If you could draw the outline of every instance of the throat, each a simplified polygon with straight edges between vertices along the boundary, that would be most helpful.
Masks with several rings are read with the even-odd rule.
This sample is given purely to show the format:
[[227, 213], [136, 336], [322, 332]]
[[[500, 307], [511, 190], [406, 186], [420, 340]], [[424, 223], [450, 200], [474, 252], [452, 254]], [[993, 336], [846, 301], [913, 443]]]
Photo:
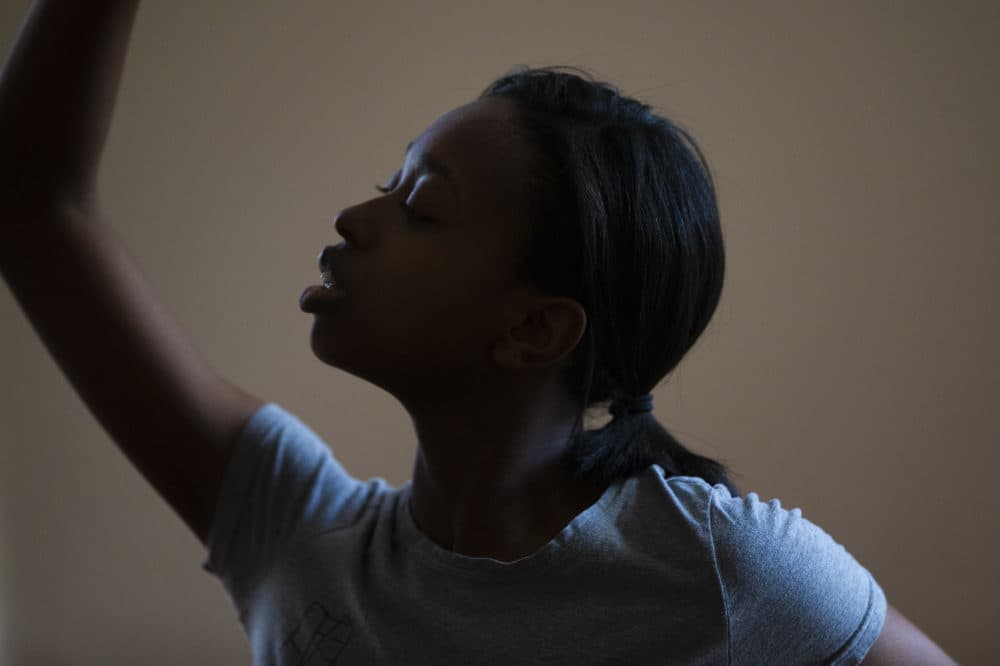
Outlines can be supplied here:
[[443, 549], [468, 557], [484, 557], [505, 562], [512, 562], [535, 554], [555, 538], [578, 516], [599, 500], [607, 488], [590, 482], [576, 481], [571, 485], [550, 488], [542, 497], [521, 497], [515, 502], [488, 503], [484, 505], [454, 506], [453, 520], [445, 522], [440, 511], [426, 510], [417, 494], [411, 496], [409, 509], [414, 522], [424, 535]]

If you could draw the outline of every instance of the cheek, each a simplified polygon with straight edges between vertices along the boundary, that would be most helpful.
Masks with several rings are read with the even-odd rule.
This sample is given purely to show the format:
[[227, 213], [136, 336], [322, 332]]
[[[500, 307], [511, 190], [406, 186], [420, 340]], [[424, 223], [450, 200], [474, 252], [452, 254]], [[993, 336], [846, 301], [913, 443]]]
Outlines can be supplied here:
[[462, 339], [487, 327], [492, 313], [493, 291], [485, 285], [470, 279], [440, 277], [412, 282], [394, 298], [395, 303], [392, 309], [412, 334], [427, 337]]
[[419, 266], [401, 272], [391, 293], [392, 298], [402, 307], [408, 310], [413, 308], [451, 319], [473, 309], [480, 309], [482, 305], [493, 299], [499, 287], [498, 273], [491, 258], [470, 255], [469, 251], [462, 249], [426, 258]]
[[405, 343], [440, 362], [446, 362], [450, 356], [457, 362], [481, 357], [485, 350], [489, 350], [501, 327], [498, 317], [498, 290], [493, 281], [464, 273], [440, 273], [413, 281], [400, 291], [389, 311], [396, 320], [391, 336], [396, 340]]

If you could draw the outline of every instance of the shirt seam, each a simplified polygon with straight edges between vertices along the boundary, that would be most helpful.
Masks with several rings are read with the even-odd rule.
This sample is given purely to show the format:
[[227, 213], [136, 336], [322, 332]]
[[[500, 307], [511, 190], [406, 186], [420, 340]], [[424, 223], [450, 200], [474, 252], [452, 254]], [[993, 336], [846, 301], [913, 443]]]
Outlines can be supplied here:
[[841, 664], [848, 663], [848, 659], [856, 656], [857, 646], [862, 639], [869, 633], [871, 626], [877, 617], [875, 605], [875, 581], [869, 572], [868, 581], [868, 600], [865, 613], [859, 626], [848, 640], [834, 656], [830, 666], [837, 666]]
[[214, 575], [224, 575], [232, 568], [232, 537], [240, 526], [240, 521], [245, 518], [245, 507], [237, 503], [249, 492], [256, 469], [249, 467], [244, 459], [249, 455], [247, 450], [252, 440], [260, 440], [267, 436], [274, 427], [265, 420], [265, 412], [269, 412], [274, 403], [266, 403], [250, 416], [241, 428], [236, 445], [228, 461], [216, 500], [205, 545], [208, 550], [207, 564]]
[[732, 646], [731, 623], [731, 615], [729, 601], [724, 582], [719, 565], [716, 550], [712, 519], [712, 512], [715, 494], [718, 490], [713, 486], [708, 498], [707, 521], [713, 566], [719, 585], [722, 600], [725, 619], [727, 655], [727, 664], [732, 664]]

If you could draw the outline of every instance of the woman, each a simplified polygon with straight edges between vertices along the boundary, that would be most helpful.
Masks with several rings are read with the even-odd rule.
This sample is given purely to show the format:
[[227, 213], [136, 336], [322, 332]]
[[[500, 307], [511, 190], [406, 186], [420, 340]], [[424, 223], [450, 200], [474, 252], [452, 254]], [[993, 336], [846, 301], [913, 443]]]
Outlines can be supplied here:
[[[493, 82], [479, 99], [443, 115], [408, 146], [402, 169], [372, 199], [340, 212], [335, 225], [344, 241], [319, 255], [322, 283], [304, 291], [299, 305], [314, 316], [310, 345], [319, 360], [378, 385], [399, 399], [413, 419], [418, 439], [412, 480], [395, 489], [381, 479], [353, 479], [316, 435], [284, 408], [249, 395], [217, 375], [158, 304], [101, 214], [94, 183], [138, 2], [50, 0], [33, 4], [0, 79], [0, 157], [4, 178], [0, 271], [67, 377], [110, 435], [207, 547], [206, 569], [221, 578], [239, 613], [258, 663], [518, 664], [523, 663], [899, 663], [948, 657], [892, 608], [870, 573], [799, 510], [738, 493], [721, 464], [686, 450], [656, 421], [649, 392], [675, 367], [708, 324], [722, 292], [724, 254], [711, 178], [695, 143], [678, 127], [606, 84], [563, 70], [521, 70]], [[608, 405], [612, 419], [600, 428], [583, 428], [584, 413]], [[57, 283], [64, 296], [55, 307], [48, 295]]]

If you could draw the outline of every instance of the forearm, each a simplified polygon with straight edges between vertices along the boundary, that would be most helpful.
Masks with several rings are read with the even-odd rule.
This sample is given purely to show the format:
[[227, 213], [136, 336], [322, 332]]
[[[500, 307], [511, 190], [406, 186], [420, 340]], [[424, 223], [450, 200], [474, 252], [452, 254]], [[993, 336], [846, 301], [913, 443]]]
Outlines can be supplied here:
[[27, 201], [78, 203], [94, 195], [100, 158], [113, 113], [129, 39], [140, 0], [35, 0], [27, 13], [0, 73], [0, 199], [5, 203]]

